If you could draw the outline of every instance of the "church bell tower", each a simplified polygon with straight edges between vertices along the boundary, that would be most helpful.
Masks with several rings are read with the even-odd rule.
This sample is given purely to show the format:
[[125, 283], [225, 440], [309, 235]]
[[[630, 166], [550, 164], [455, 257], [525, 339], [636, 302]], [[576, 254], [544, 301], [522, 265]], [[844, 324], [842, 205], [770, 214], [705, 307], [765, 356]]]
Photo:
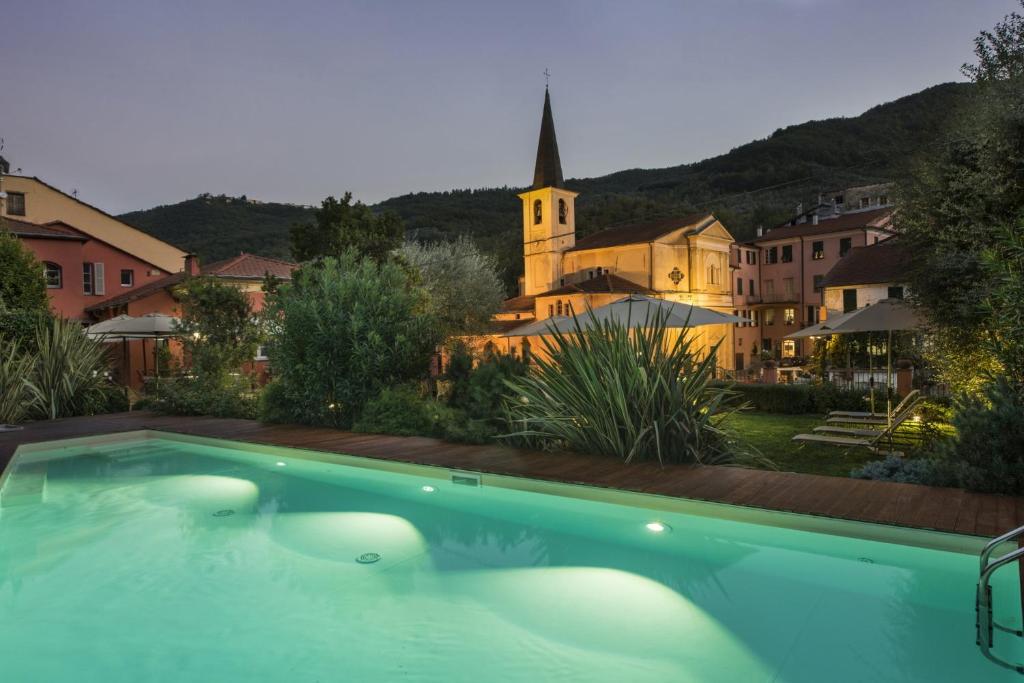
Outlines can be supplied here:
[[523, 295], [536, 295], [558, 287], [562, 284], [562, 253], [575, 245], [575, 218], [574, 201], [577, 193], [565, 189], [554, 126], [549, 93], [546, 89], [533, 184], [529, 190], [519, 195], [523, 203], [524, 280]]

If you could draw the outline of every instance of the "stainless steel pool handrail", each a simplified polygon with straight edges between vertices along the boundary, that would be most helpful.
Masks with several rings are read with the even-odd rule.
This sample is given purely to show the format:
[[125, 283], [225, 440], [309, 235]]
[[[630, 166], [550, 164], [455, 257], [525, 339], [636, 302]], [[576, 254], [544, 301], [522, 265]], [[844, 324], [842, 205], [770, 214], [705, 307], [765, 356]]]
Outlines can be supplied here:
[[984, 572], [989, 563], [990, 558], [992, 554], [998, 546], [1004, 543], [1015, 539], [1024, 535], [1024, 526], [1021, 526], [989, 541], [982, 550], [980, 556], [980, 571]]
[[976, 596], [976, 626], [977, 644], [986, 658], [1002, 667], [1013, 670], [1024, 676], [1024, 665], [1010, 663], [998, 657], [991, 651], [995, 629], [1014, 634], [1019, 637], [1024, 636], [1024, 632], [997, 624], [993, 617], [993, 605], [990, 581], [994, 572], [1004, 566], [1021, 560], [1024, 556], [1024, 548], [1019, 548], [992, 560], [991, 556], [996, 547], [1019, 536], [1024, 534], [1024, 526], [994, 539], [987, 544], [981, 554], [980, 572]]

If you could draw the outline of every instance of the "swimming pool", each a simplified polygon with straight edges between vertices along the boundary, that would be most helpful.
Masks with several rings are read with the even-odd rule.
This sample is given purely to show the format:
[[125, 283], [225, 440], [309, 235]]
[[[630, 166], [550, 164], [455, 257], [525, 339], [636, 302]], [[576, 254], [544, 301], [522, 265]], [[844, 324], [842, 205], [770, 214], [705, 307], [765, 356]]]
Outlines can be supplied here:
[[[977, 555], [954, 550], [964, 539], [771, 513], [746, 519], [731, 508], [633, 494], [620, 496], [582, 487], [538, 485], [550, 493], [519, 490], [529, 482], [467, 476], [454, 483], [448, 470], [379, 463], [283, 449], [143, 435], [48, 444], [19, 450], [0, 488], [0, 669], [4, 681], [618, 681], [992, 681], [1021, 679], [986, 660], [975, 646], [974, 595]], [[997, 620], [1020, 625], [1019, 575], [1001, 571], [994, 581]], [[997, 636], [996, 650], [1011, 659], [1024, 659], [1015, 638]]]

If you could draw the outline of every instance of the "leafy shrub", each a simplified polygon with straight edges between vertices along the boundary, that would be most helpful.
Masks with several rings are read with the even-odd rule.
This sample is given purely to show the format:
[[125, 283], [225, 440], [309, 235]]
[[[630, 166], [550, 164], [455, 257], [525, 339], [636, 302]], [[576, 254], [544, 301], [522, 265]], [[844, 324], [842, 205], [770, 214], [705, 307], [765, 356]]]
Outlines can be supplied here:
[[399, 386], [384, 389], [374, 398], [367, 402], [359, 418], [353, 425], [353, 431], [372, 433], [381, 433], [402, 436], [443, 436], [444, 426], [451, 418], [451, 409], [438, 401], [423, 397], [417, 388], [410, 386]]
[[907, 458], [895, 455], [889, 455], [883, 460], [872, 461], [864, 464], [861, 468], [851, 471], [851, 477], [861, 479], [918, 484], [937, 484], [934, 463], [931, 459], [919, 458]]
[[[815, 384], [750, 384], [738, 383], [730, 386], [748, 403], [757, 411], [785, 414], [826, 413], [832, 410], [868, 410], [867, 393], [860, 391], [842, 390], [827, 382]], [[716, 386], [725, 387], [725, 383], [716, 383]]]
[[657, 315], [642, 328], [630, 329], [613, 320], [602, 321], [568, 333], [542, 337], [547, 357], [538, 356], [532, 372], [509, 382], [516, 396], [507, 403], [509, 422], [516, 431], [509, 436], [528, 439], [548, 448], [566, 448], [581, 452], [616, 456], [626, 460], [656, 460], [660, 462], [714, 463], [733, 461], [739, 454], [736, 444], [720, 427], [720, 420], [736, 402], [736, 392], [712, 385], [717, 344], [705, 358], [699, 358], [690, 334], [669, 335], [662, 316]]
[[15, 424], [27, 415], [31, 407], [29, 385], [34, 362], [34, 358], [27, 354], [23, 354], [17, 343], [8, 343], [5, 347], [0, 358], [0, 424], [4, 423]]
[[55, 319], [36, 328], [36, 352], [34, 356], [33, 370], [27, 386], [33, 414], [46, 419], [99, 413], [107, 409], [117, 388], [109, 381], [109, 364], [106, 350], [103, 344], [87, 337], [81, 325], [74, 321]]
[[280, 285], [267, 302], [274, 331], [268, 349], [275, 378], [264, 401], [266, 419], [349, 428], [368, 402], [384, 388], [417, 381], [427, 376], [429, 361], [440, 339], [439, 329], [427, 306], [425, 291], [416, 286], [407, 270], [392, 262], [378, 263], [369, 258], [361, 258], [351, 251], [339, 259], [329, 258], [307, 264], [293, 274], [293, 282]]
[[[244, 375], [230, 375], [216, 382], [203, 381], [197, 378], [184, 375], [159, 380], [152, 388], [149, 397], [144, 406], [155, 411], [178, 415], [206, 415], [210, 416], [253, 419], [259, 415], [259, 395], [253, 390], [251, 379]], [[143, 408], [141, 402], [136, 407]]]
[[956, 401], [952, 420], [957, 432], [955, 437], [940, 444], [938, 448], [938, 468], [957, 486], [974, 491], [1015, 495], [1024, 494], [1024, 388], [1001, 376], [987, 385], [981, 397], [967, 396]]
[[48, 324], [53, 316], [47, 311], [6, 310], [0, 305], [0, 345], [17, 345], [26, 353], [34, 354], [36, 350], [36, 331], [41, 325]]
[[440, 401], [425, 396], [415, 387], [409, 385], [383, 389], [379, 395], [368, 402], [359, 418], [353, 425], [354, 432], [379, 433], [401, 436], [429, 436], [455, 442], [474, 443], [485, 443], [494, 439], [495, 429], [484, 420], [472, 419], [465, 412], [453, 408]]
[[32, 252], [23, 245], [21, 240], [5, 229], [0, 220], [0, 311], [10, 311], [45, 312], [50, 309], [42, 266], [35, 258]]
[[511, 393], [508, 382], [527, 373], [528, 367], [526, 363], [513, 356], [488, 352], [474, 367], [470, 357], [468, 372], [461, 354], [453, 353], [446, 376], [453, 382], [449, 399], [449, 405], [465, 412], [471, 419], [486, 420], [502, 420], [504, 415], [503, 406], [505, 400]]

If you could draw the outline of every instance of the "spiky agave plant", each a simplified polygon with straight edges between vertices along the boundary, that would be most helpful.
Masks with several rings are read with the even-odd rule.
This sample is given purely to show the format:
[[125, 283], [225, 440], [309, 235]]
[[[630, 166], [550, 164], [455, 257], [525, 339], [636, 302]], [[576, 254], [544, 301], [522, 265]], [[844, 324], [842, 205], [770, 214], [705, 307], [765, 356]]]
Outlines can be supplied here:
[[56, 318], [38, 325], [36, 336], [38, 350], [34, 366], [27, 386], [33, 405], [33, 411], [44, 419], [91, 414], [103, 409], [109, 400], [112, 387], [108, 377], [109, 363], [103, 344], [88, 337], [79, 323]]
[[505, 405], [513, 436], [547, 447], [620, 457], [627, 462], [636, 460], [712, 464], [736, 462], [756, 456], [722, 428], [723, 418], [739, 408], [737, 392], [713, 385], [717, 344], [705, 355], [699, 354], [692, 336], [666, 327], [665, 315], [659, 309], [640, 326], [631, 329], [615, 319], [589, 320], [584, 328], [578, 321], [569, 333], [558, 332], [542, 337], [546, 357], [539, 354], [530, 374], [509, 381], [512, 394]]
[[31, 405], [29, 394], [28, 384], [33, 367], [34, 358], [20, 349], [18, 344], [9, 341], [2, 344], [5, 348], [0, 357], [0, 424], [16, 424], [26, 416]]

